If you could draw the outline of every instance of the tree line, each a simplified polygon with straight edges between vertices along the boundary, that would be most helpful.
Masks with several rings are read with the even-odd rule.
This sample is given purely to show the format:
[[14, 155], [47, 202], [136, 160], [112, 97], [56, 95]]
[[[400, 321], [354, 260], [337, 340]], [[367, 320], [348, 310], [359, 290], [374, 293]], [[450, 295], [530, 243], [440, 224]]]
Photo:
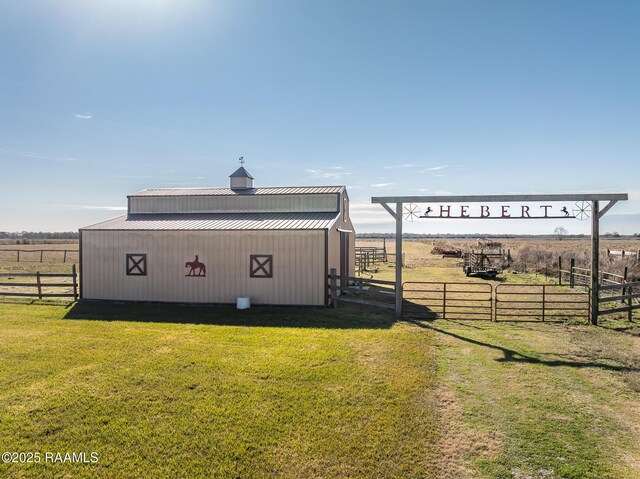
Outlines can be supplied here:
[[27, 231], [19, 232], [0, 232], [0, 239], [16, 239], [20, 240], [25, 239], [78, 239], [79, 235], [78, 231], [66, 232], [25, 232]]

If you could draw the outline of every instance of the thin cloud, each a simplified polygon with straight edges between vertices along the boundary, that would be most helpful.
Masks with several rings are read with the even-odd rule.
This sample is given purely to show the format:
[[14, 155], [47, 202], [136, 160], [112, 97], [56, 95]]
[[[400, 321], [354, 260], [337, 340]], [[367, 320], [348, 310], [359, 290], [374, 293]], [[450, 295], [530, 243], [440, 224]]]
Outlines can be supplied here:
[[[311, 178], [324, 178], [337, 179], [341, 178], [346, 175], [351, 175], [351, 173], [345, 171], [329, 172], [324, 170], [318, 169], [305, 169], [305, 172], [309, 174]], [[342, 170], [342, 167], [331, 167], [331, 169], [338, 170]]]
[[400, 164], [387, 166], [383, 167], [386, 169], [405, 168], [413, 167], [417, 165], [409, 163], [403, 163], [405, 164]]
[[128, 207], [124, 206], [105, 206], [87, 205], [83, 205], [78, 208], [89, 210], [95, 210], [116, 211], [126, 211]]
[[386, 216], [382, 216], [379, 218], [375, 218], [361, 219], [354, 216], [352, 218], [353, 223], [359, 228], [361, 227], [365, 227], [365, 225], [374, 225], [389, 224], [393, 224], [394, 219], [387, 214]]
[[385, 187], [394, 185], [396, 183], [375, 183], [377, 184], [372, 184], [369, 186], [374, 187]]
[[78, 119], [88, 120], [93, 119], [93, 116], [89, 114], [82, 114], [76, 113], [75, 116]]
[[110, 177], [115, 178], [137, 179], [154, 179], [167, 181], [170, 178], [166, 177], [159, 176], [143, 175], [131, 175], [118, 174], [114, 175], [110, 175]]
[[63, 162], [70, 162], [77, 161], [76, 159], [68, 157], [57, 157], [39, 154], [34, 152], [13, 150], [0, 149], [0, 154], [3, 154], [11, 156], [19, 156], [23, 158], [31, 159], [52, 161]]
[[356, 202], [350, 204], [349, 208], [352, 213], [365, 214], [376, 214], [386, 212], [379, 204], [367, 203], [360, 203]]
[[350, 204], [350, 209], [352, 220], [356, 225], [373, 224], [388, 224], [393, 221], [387, 211], [382, 208], [380, 204], [364, 203], [357, 202]]
[[437, 171], [442, 170], [448, 167], [447, 165], [443, 165], [441, 166], [431, 167], [424, 170], [425, 171]]

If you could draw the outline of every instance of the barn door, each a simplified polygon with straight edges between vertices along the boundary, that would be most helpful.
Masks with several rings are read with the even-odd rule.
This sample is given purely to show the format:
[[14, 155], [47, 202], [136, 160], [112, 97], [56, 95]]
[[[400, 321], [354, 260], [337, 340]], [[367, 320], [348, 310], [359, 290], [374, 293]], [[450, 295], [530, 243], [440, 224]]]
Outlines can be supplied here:
[[349, 249], [349, 233], [340, 231], [340, 276], [345, 277], [349, 276]]

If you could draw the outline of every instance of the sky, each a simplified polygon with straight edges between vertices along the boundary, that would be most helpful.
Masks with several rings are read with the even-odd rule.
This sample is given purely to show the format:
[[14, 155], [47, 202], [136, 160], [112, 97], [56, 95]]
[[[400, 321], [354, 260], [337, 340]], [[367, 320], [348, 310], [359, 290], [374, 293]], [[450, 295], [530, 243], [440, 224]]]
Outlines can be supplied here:
[[[351, 213], [357, 232], [394, 232], [393, 219], [378, 205], [371, 205], [372, 196], [606, 192], [628, 192], [630, 201], [618, 203], [602, 220], [601, 230], [631, 234], [640, 229], [640, 1], [548, 1], [205, 0], [33, 0], [25, 2], [0, 1], [0, 231], [68, 231], [125, 213], [126, 195], [150, 187], [224, 187], [242, 155], [256, 186], [346, 185], [351, 199]], [[405, 224], [405, 231], [420, 233], [550, 233], [560, 225], [573, 234], [589, 233], [589, 221], [565, 220], [494, 221], [416, 220]]]

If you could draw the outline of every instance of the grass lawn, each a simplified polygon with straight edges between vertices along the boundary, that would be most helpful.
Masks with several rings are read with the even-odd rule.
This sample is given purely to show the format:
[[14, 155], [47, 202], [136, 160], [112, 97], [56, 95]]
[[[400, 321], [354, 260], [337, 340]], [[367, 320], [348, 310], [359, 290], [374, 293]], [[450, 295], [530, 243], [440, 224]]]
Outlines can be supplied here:
[[602, 327], [560, 324], [440, 321], [416, 324], [434, 333], [439, 367], [438, 405], [443, 459], [450, 467], [449, 474], [440, 477], [555, 478], [638, 478], [640, 472], [640, 327], [616, 322]]
[[3, 451], [98, 452], [98, 464], [0, 464], [0, 477], [141, 477], [302, 478], [387, 477], [408, 478], [435, 477], [432, 439], [437, 419], [427, 400], [436, 386], [436, 366], [432, 336], [408, 324], [393, 326], [387, 316], [373, 312], [362, 315], [359, 308], [340, 308], [340, 315], [328, 309], [297, 309], [269, 308], [240, 312], [231, 309], [82, 304], [72, 309], [59, 306], [0, 303], [0, 444]]
[[246, 312], [231, 309], [168, 306], [84, 304], [70, 307], [35, 304], [0, 303], [0, 450], [5, 451], [98, 452], [96, 464], [0, 464], [0, 477], [31, 477], [410, 478], [640, 478], [640, 327], [616, 322], [603, 327], [554, 324], [466, 322], [393, 322], [388, 314], [352, 305], [330, 309], [256, 308]]

